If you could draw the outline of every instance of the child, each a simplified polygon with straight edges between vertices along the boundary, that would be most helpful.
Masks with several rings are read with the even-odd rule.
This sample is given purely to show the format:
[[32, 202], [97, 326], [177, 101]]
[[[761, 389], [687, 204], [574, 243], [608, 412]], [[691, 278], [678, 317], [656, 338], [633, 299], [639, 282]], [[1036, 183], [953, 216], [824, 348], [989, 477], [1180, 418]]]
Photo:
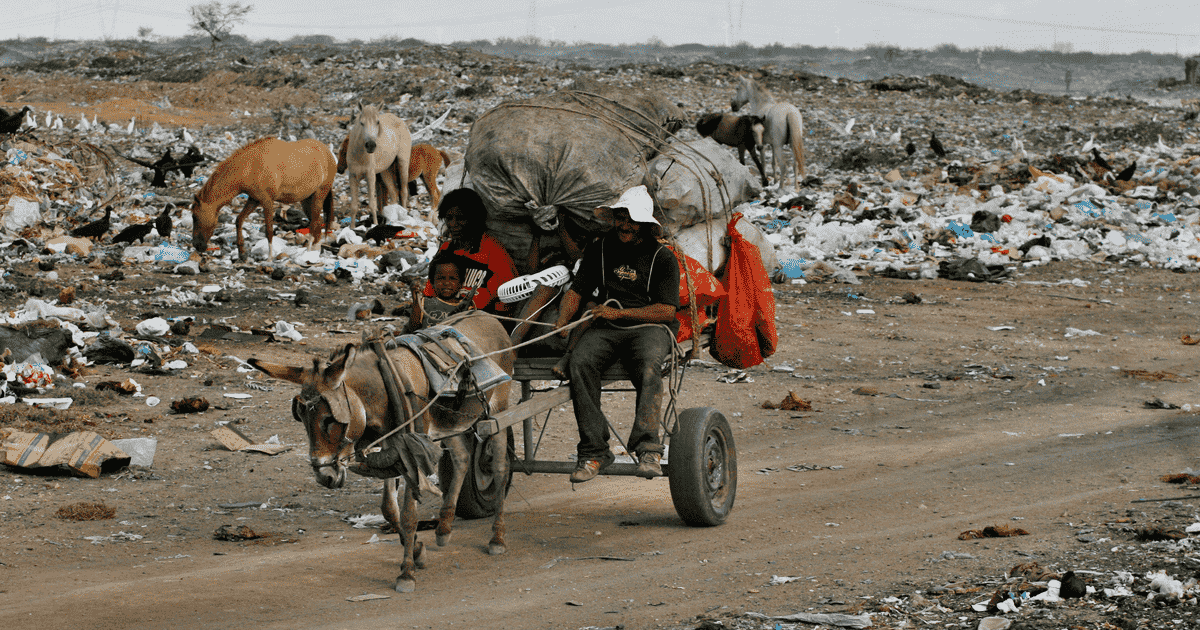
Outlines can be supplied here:
[[444, 320], [452, 313], [461, 311], [463, 276], [463, 265], [455, 256], [436, 256], [430, 266], [431, 275], [430, 280], [434, 291], [434, 295], [425, 299], [422, 306], [424, 318], [422, 322], [422, 326], [434, 325]]

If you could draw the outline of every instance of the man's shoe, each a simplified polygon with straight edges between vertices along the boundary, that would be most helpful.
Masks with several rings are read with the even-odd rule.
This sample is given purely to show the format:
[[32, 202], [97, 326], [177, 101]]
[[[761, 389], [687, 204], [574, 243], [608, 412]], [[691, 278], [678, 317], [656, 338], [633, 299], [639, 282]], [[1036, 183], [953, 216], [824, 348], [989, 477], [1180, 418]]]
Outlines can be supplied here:
[[639, 461], [637, 469], [637, 476], [649, 479], [662, 476], [661, 459], [661, 454], [654, 452], [646, 452], [639, 456]]
[[596, 477], [601, 470], [609, 465], [616, 459], [610, 451], [607, 456], [601, 459], [584, 459], [579, 461], [575, 470], [571, 473], [570, 478], [571, 483], [582, 483], [590, 480]]

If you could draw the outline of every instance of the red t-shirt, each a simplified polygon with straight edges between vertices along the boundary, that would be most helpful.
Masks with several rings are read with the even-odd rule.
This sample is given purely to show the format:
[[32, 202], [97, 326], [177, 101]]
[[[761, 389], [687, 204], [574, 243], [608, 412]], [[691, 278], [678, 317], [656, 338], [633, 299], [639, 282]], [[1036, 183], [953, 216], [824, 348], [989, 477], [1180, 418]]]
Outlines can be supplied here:
[[[483, 234], [478, 251], [473, 253], [462, 249], [457, 249], [451, 252], [481, 265], [479, 270], [484, 272], [483, 286], [476, 292], [473, 302], [476, 309], [484, 310], [494, 302], [491, 311], [502, 313], [508, 312], [510, 306], [497, 299], [499, 287], [517, 276], [511, 257], [500, 243], [489, 235]], [[428, 280], [423, 293], [428, 297], [434, 296], [432, 285]], [[439, 248], [439, 252], [449, 250], [450, 241], [444, 241]], [[464, 288], [471, 286], [464, 277]], [[472, 275], [471, 270], [467, 270], [468, 278]]]

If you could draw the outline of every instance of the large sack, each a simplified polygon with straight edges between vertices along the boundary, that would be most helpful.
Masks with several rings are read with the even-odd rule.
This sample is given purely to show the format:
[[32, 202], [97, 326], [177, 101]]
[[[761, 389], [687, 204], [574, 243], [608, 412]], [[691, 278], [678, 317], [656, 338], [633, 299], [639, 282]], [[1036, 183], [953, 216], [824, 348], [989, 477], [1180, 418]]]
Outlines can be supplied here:
[[[699, 261], [709, 271], [718, 277], [722, 276], [728, 255], [727, 222], [719, 217], [682, 230], [675, 237], [680, 250], [686, 255]], [[746, 240], [756, 247], [764, 269], [769, 273], [773, 273], [779, 266], [775, 248], [758, 226], [743, 217], [736, 224], [736, 228]]]
[[[482, 115], [472, 126], [464, 163], [473, 189], [480, 194], [489, 212], [489, 231], [513, 254], [528, 251], [532, 224], [544, 231], [552, 230], [559, 220], [568, 219], [590, 232], [605, 229], [592, 215], [595, 207], [615, 201], [624, 190], [643, 182], [647, 161], [663, 149], [668, 127], [677, 128], [683, 113], [664, 96], [627, 90], [612, 90], [601, 93], [565, 91], [516, 102], [504, 103]], [[530, 273], [523, 255], [512, 256], [520, 273]], [[529, 226], [523, 231], [505, 223]]]
[[725, 216], [739, 204], [756, 198], [763, 192], [759, 179], [751, 173], [748, 167], [738, 162], [727, 148], [710, 138], [692, 142], [671, 142], [668, 149], [649, 163], [644, 182], [663, 214], [663, 226], [667, 234], [675, 234], [682, 229], [718, 217]]
[[743, 369], [757, 365], [776, 351], [777, 333], [775, 326], [775, 302], [770, 280], [753, 245], [743, 238], [735, 226], [743, 216], [738, 212], [728, 224], [730, 243], [730, 256], [726, 277], [727, 296], [720, 304], [711, 350], [712, 356], [726, 366]]

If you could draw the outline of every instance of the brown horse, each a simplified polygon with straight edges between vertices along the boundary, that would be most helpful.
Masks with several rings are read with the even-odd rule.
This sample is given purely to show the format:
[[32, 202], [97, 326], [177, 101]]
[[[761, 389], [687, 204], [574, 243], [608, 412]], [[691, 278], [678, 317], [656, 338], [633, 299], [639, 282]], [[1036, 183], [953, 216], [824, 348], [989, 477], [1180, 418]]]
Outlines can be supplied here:
[[319, 141], [310, 139], [288, 142], [272, 137], [257, 140], [240, 148], [217, 166], [193, 200], [193, 244], [197, 252], [204, 254], [215, 229], [220, 209], [244, 192], [249, 198], [236, 219], [238, 258], [245, 259], [243, 227], [246, 218], [257, 206], [262, 205], [269, 253], [271, 248], [275, 202], [292, 203], [302, 202], [308, 214], [313, 241], [310, 247], [316, 247], [323, 236], [327, 222], [333, 221], [333, 186], [336, 173], [336, 162], [328, 147]]
[[[373, 175], [387, 170], [397, 161], [396, 173], [408, 173], [411, 148], [411, 137], [405, 122], [393, 114], [382, 112], [374, 104], [363, 107], [356, 112], [350, 125], [347, 154], [347, 170], [350, 181], [351, 211], [351, 227], [355, 225], [358, 208], [359, 181], [366, 179], [368, 192], [367, 201], [375, 224], [378, 224], [378, 212], [376, 206], [376, 181]], [[399, 186], [399, 203], [407, 208], [408, 191], [404, 183], [385, 176], [384, 183], [387, 190], [387, 203], [395, 203]]]
[[[347, 470], [377, 477], [363, 464], [351, 464], [367, 445], [405, 422], [434, 395], [419, 358], [404, 346], [388, 352], [400, 378], [412, 386], [411, 398], [392, 413], [378, 356], [352, 343], [334, 352], [327, 362], [314, 358], [310, 367], [293, 367], [250, 359], [250, 365], [276, 378], [299, 384], [303, 388], [293, 402], [293, 416], [305, 426], [310, 444], [310, 462], [318, 482], [329, 489], [343, 486]], [[410, 429], [427, 434], [445, 447], [439, 471], [443, 500], [436, 532], [438, 546], [448, 544], [457, 501], [468, 473], [472, 446], [475, 438], [470, 426], [486, 412], [478, 397], [467, 395], [458, 409], [444, 409], [436, 405]], [[399, 478], [386, 480], [381, 512], [399, 534], [405, 550], [395, 589], [403, 593], [415, 590], [413, 568], [422, 567], [422, 545], [416, 541], [416, 489], [405, 483], [403, 505], [399, 500]], [[507, 436], [499, 432], [486, 440], [482, 457], [477, 455], [477, 461], [491, 472], [501, 486], [495, 497], [493, 535], [487, 549], [494, 556], [505, 552], [503, 502], [509, 471]], [[500, 368], [510, 375], [513, 369], [513, 352], [503, 352], [512, 346], [502, 325], [495, 318], [480, 312], [473, 312], [452, 324], [484, 353], [502, 352], [494, 357]], [[485, 395], [489, 410], [494, 414], [507, 408], [509, 393], [508, 382], [495, 387]], [[402, 397], [407, 387], [398, 387]]]

